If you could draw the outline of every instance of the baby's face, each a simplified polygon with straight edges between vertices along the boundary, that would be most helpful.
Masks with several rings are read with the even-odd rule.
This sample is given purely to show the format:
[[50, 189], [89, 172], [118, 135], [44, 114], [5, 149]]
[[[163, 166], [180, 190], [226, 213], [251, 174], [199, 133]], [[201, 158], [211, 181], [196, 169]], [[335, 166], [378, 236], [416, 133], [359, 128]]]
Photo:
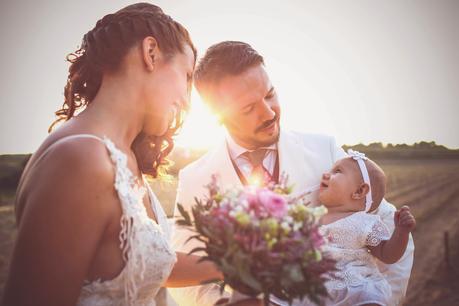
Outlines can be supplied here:
[[355, 204], [352, 200], [352, 195], [359, 187], [362, 182], [361, 174], [357, 162], [350, 158], [343, 158], [345, 159], [338, 160], [330, 171], [323, 174], [320, 186], [319, 197], [320, 202], [327, 207], [332, 207], [343, 206], [343, 208], [355, 209]]

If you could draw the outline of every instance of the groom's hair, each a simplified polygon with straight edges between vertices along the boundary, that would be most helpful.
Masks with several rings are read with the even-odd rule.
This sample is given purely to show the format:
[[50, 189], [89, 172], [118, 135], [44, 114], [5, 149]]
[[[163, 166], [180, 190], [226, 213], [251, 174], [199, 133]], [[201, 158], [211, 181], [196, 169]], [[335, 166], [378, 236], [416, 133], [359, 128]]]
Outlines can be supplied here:
[[224, 41], [210, 46], [205, 54], [200, 60], [194, 72], [194, 83], [200, 94], [207, 97], [207, 91], [212, 89], [212, 86], [218, 84], [224, 77], [238, 75], [250, 68], [259, 65], [264, 65], [264, 59], [259, 53], [248, 44], [240, 41]]

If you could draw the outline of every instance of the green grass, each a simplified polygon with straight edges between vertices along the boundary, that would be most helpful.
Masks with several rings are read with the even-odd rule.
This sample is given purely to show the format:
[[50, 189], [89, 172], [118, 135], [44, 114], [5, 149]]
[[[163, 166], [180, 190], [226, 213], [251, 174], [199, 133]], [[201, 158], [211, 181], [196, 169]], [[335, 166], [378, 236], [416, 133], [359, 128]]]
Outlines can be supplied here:
[[12, 205], [5, 205], [0, 207], [0, 297], [2, 296], [4, 284], [7, 276], [8, 266], [16, 235], [16, 231], [14, 213]]

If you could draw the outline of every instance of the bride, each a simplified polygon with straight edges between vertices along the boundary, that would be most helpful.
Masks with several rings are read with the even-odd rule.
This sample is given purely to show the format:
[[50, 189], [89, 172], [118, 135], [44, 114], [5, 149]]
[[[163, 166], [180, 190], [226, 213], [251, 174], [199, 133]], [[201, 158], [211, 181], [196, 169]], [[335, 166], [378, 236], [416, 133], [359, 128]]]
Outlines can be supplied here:
[[160, 287], [196, 285], [206, 279], [222, 277], [211, 263], [197, 263], [198, 257], [174, 252], [169, 243], [170, 234], [165, 215], [157, 199], [142, 175], [158, 176], [173, 145], [172, 136], [181, 124], [181, 114], [188, 104], [192, 76], [196, 58], [196, 51], [186, 29], [167, 15], [157, 6], [141, 3], [128, 6], [113, 14], [106, 15], [84, 36], [81, 48], [69, 56], [70, 65], [63, 107], [55, 113], [64, 123], [47, 138], [28, 163], [21, 179], [16, 200], [16, 212], [18, 231], [3, 302], [7, 305], [158, 305]]

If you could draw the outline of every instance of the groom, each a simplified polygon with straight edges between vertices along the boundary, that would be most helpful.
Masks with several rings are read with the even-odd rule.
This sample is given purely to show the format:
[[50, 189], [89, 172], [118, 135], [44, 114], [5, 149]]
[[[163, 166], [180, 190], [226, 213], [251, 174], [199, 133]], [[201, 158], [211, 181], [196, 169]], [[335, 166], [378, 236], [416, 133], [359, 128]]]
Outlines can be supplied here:
[[[219, 116], [227, 131], [226, 137], [220, 145], [180, 171], [177, 198], [177, 202], [189, 210], [194, 203], [194, 197], [201, 197], [206, 194], [205, 185], [209, 183], [212, 174], [218, 174], [223, 187], [250, 183], [255, 176], [258, 182], [276, 181], [281, 173], [286, 173], [289, 177], [289, 183], [294, 185], [294, 192], [300, 192], [309, 187], [319, 184], [322, 173], [328, 171], [336, 160], [345, 156], [345, 152], [335, 144], [334, 138], [328, 136], [298, 133], [281, 130], [279, 122], [281, 111], [276, 91], [265, 70], [263, 57], [247, 43], [234, 41], [225, 41], [210, 47], [197, 66], [195, 73], [195, 85], [202, 98]], [[411, 237], [408, 247], [403, 257], [398, 263], [390, 265], [380, 263], [379, 268], [392, 287], [392, 305], [400, 304], [405, 294], [412, 266], [414, 245]], [[171, 290], [174, 297], [180, 305], [214, 305], [221, 297], [216, 285], [202, 286]], [[394, 229], [394, 206], [384, 200], [376, 212], [390, 229]], [[183, 251], [188, 251], [197, 245], [191, 243], [183, 244], [192, 233], [178, 227], [174, 241], [176, 246]], [[317, 194], [313, 193], [311, 197], [313, 203], [317, 203]]]

